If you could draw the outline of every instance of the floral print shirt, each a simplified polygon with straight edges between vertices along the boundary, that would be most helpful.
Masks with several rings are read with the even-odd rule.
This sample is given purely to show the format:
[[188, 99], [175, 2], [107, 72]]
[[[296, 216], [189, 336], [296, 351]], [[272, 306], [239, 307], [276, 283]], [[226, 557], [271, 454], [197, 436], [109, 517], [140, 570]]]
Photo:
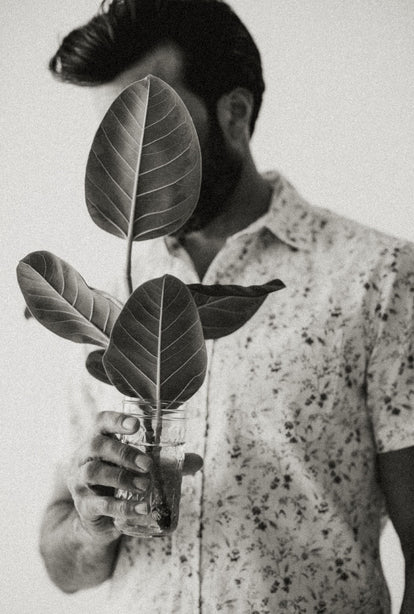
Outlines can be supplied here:
[[[377, 614], [390, 612], [389, 598], [379, 559], [379, 533], [386, 511], [376, 469], [376, 454], [414, 445], [414, 245], [367, 228], [328, 211], [308, 205], [282, 175], [270, 172], [266, 177], [273, 185], [273, 199], [268, 213], [246, 229], [229, 238], [208, 269], [204, 284], [260, 284], [279, 277], [287, 288], [270, 295], [249, 322], [228, 337], [207, 342], [209, 361], [208, 374], [202, 388], [188, 403], [187, 449], [204, 457], [204, 470], [184, 479], [178, 530], [170, 537], [145, 540], [123, 537], [114, 575], [108, 583], [114, 611], [126, 613], [194, 614], [198, 613], [273, 614], [281, 612], [311, 614]], [[172, 237], [136, 245], [135, 285], [168, 272], [188, 283], [199, 282], [191, 260]], [[74, 438], [78, 439], [95, 411], [121, 408], [121, 394], [87, 376], [72, 415]]]

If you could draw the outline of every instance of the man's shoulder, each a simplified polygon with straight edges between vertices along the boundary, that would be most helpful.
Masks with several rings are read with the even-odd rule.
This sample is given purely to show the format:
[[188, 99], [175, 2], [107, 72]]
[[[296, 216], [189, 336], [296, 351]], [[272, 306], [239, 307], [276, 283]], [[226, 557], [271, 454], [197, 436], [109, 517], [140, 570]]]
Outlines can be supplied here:
[[347, 216], [339, 214], [331, 209], [322, 207], [308, 201], [285, 176], [277, 171], [270, 171], [262, 175], [273, 185], [274, 197], [267, 221], [270, 229], [280, 238], [293, 247], [304, 248], [315, 254], [326, 254], [326, 258], [335, 258], [349, 262], [354, 259], [369, 262], [380, 260], [395, 250], [402, 251], [412, 258], [414, 253], [414, 244], [408, 240], [400, 238], [366, 225]]
[[331, 252], [332, 256], [336, 255], [349, 258], [361, 258], [366, 261], [378, 260], [385, 261], [399, 254], [413, 265], [414, 261], [414, 243], [406, 239], [397, 237], [325, 208], [309, 203], [302, 199], [301, 204], [308, 213], [312, 221], [313, 231], [310, 236], [312, 242], [318, 247]]

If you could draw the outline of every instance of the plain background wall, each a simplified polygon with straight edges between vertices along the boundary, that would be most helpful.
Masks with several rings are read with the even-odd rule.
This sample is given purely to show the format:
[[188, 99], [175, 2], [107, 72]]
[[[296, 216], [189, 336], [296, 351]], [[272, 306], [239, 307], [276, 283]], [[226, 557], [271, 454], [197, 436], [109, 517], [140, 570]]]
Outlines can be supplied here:
[[[0, 199], [2, 241], [1, 266], [1, 453], [2, 501], [0, 509], [1, 543], [1, 610], [8, 614], [38, 614], [102, 612], [102, 589], [74, 596], [63, 596], [47, 579], [37, 551], [38, 526], [50, 489], [54, 462], [64, 445], [66, 423], [59, 381], [76, 356], [72, 345], [23, 318], [23, 300], [17, 288], [14, 271], [19, 258], [36, 249], [49, 249], [73, 264], [91, 284], [101, 288], [112, 271], [117, 271], [123, 258], [122, 243], [99, 230], [88, 217], [83, 198], [83, 175], [88, 149], [97, 125], [87, 90], [53, 82], [45, 68], [61, 37], [94, 14], [96, 0], [72, 0], [66, 3], [49, 0], [0, 4], [0, 131], [1, 164]], [[400, 237], [414, 240], [414, 121], [414, 5], [411, 0], [235, 0], [231, 2], [251, 30], [262, 52], [267, 86], [264, 105], [252, 146], [260, 169], [280, 168], [310, 201]], [[383, 541], [383, 561], [397, 613], [402, 583], [402, 560], [394, 534], [388, 526]]]

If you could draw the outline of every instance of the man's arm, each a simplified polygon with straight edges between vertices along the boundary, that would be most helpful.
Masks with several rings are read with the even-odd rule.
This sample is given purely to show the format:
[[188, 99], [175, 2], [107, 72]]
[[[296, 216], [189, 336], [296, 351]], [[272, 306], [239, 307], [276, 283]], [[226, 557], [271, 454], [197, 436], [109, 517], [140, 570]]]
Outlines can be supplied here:
[[381, 482], [385, 497], [389, 515], [401, 542], [401, 546], [405, 561], [405, 591], [400, 614], [412, 614], [414, 610], [414, 445], [400, 450], [383, 453], [378, 455], [378, 464]]
[[81, 523], [71, 495], [66, 483], [66, 476], [63, 467], [59, 467], [57, 473], [51, 501], [47, 507], [42, 521], [40, 537], [40, 551], [50, 578], [64, 592], [71, 593], [83, 588], [91, 587], [101, 583], [111, 576], [116, 559], [121, 534], [113, 535], [93, 536], [87, 532]]
[[137, 519], [148, 511], [146, 503], [137, 505], [137, 501], [128, 501], [114, 498], [114, 490], [120, 488], [145, 493], [149, 483], [148, 471], [152, 460], [132, 446], [122, 443], [112, 436], [116, 433], [134, 433], [139, 425], [138, 419], [115, 412], [101, 412], [97, 417], [93, 429], [79, 447], [66, 467], [59, 469], [51, 501], [46, 510], [41, 527], [40, 550], [50, 577], [55, 584], [65, 592], [72, 592], [99, 584], [111, 576], [116, 559], [121, 534], [114, 524], [114, 520]]
[[[115, 433], [130, 434], [138, 430], [139, 423], [136, 418], [116, 412], [101, 412], [97, 416], [93, 431], [79, 447], [64, 472], [61, 468], [58, 474], [51, 502], [47, 507], [41, 527], [40, 550], [50, 577], [57, 586], [68, 593], [100, 584], [111, 576], [116, 562], [121, 533], [113, 524], [117, 518], [123, 525], [126, 519], [135, 519], [142, 523], [147, 512], [147, 503], [114, 498], [115, 488], [146, 494], [150, 481], [151, 459], [132, 446], [124, 443], [113, 437]], [[185, 454], [183, 474], [193, 474], [202, 467], [202, 458], [195, 454]]]

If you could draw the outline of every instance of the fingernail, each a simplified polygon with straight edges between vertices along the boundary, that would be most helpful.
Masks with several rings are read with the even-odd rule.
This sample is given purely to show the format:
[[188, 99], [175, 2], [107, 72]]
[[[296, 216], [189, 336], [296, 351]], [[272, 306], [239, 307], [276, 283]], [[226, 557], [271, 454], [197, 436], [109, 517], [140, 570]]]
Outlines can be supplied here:
[[147, 489], [148, 485], [148, 481], [143, 479], [144, 478], [135, 478], [133, 481], [134, 486], [139, 490], [143, 492]]
[[135, 460], [135, 464], [144, 472], [148, 472], [150, 468], [151, 464], [151, 459], [143, 455], [138, 455]]
[[137, 419], [135, 418], [130, 416], [125, 418], [124, 419], [122, 423], [122, 427], [127, 430], [131, 430], [135, 428], [136, 428], [137, 423]]
[[134, 509], [137, 514], [145, 515], [148, 514], [148, 504], [145, 502], [144, 502], [136, 505]]

